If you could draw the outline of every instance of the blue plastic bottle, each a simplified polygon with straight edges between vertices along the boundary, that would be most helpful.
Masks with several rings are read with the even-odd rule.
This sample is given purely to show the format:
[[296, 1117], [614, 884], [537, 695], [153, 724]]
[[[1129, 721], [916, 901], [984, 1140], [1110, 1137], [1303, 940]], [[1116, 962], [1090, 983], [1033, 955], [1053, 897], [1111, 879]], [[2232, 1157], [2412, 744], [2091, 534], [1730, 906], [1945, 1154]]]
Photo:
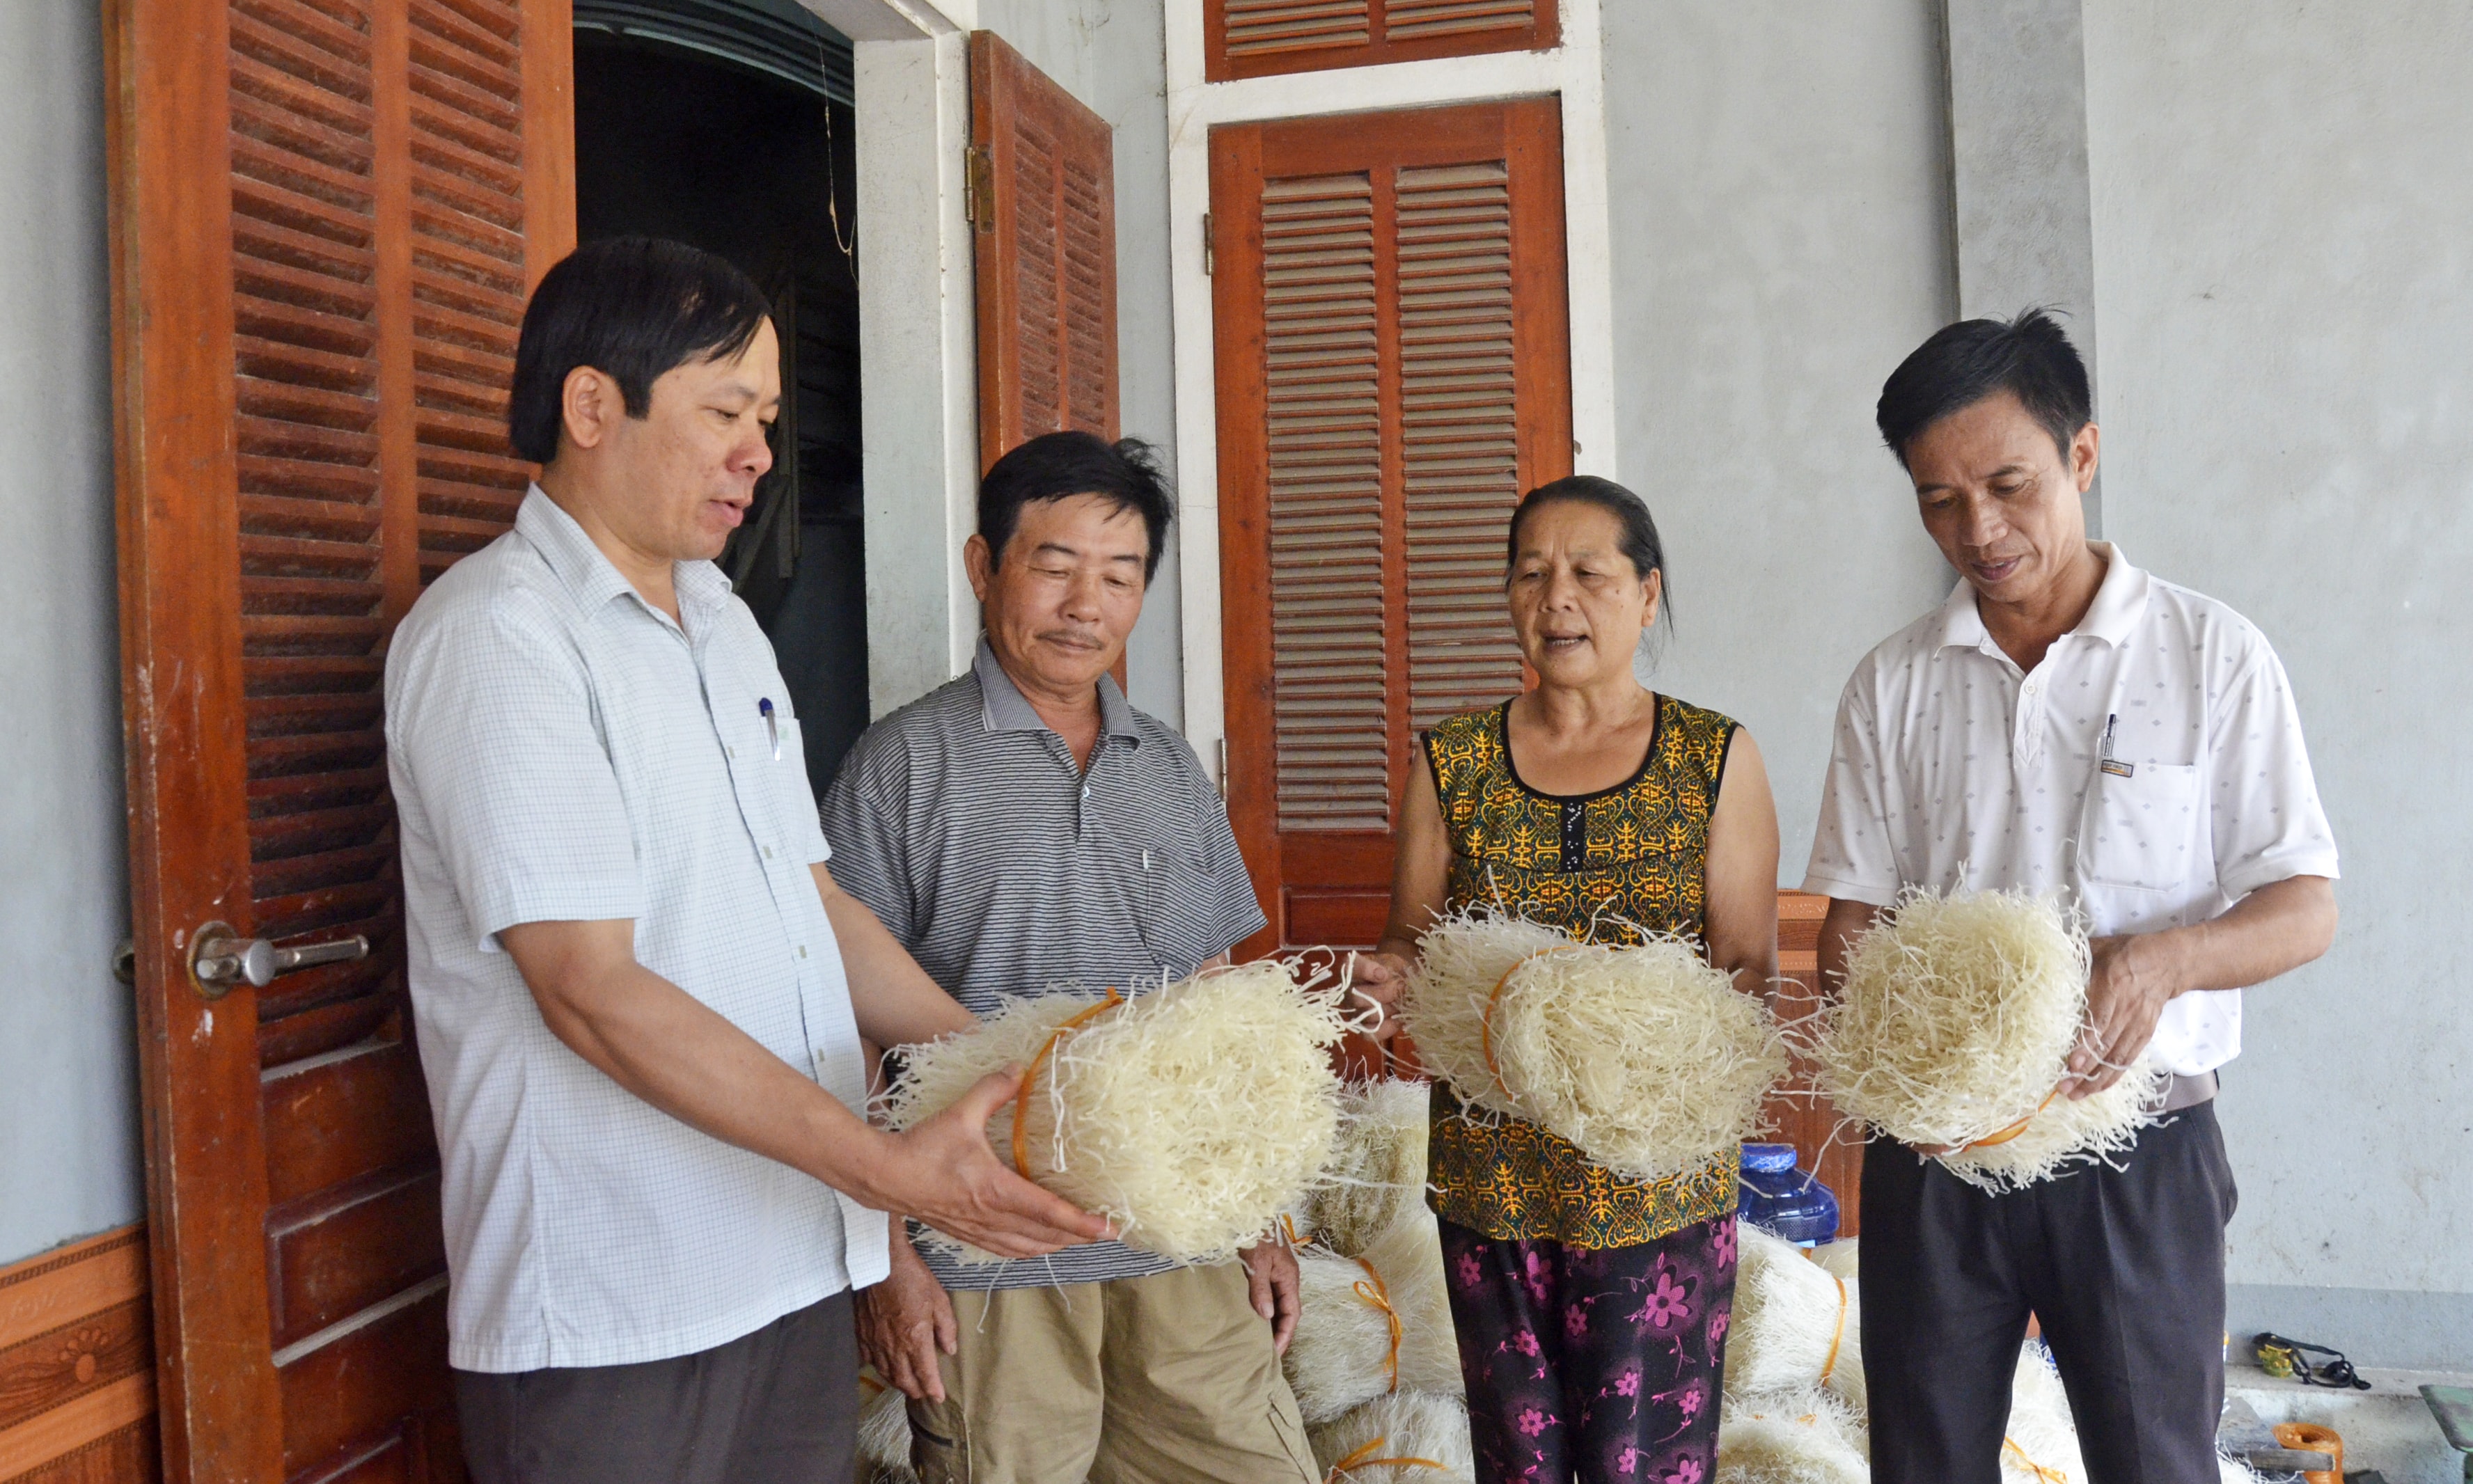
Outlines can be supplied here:
[[1746, 1143], [1741, 1146], [1739, 1213], [1743, 1218], [1786, 1240], [1807, 1248], [1836, 1239], [1840, 1219], [1839, 1202], [1826, 1185], [1798, 1167], [1797, 1150], [1790, 1144]]

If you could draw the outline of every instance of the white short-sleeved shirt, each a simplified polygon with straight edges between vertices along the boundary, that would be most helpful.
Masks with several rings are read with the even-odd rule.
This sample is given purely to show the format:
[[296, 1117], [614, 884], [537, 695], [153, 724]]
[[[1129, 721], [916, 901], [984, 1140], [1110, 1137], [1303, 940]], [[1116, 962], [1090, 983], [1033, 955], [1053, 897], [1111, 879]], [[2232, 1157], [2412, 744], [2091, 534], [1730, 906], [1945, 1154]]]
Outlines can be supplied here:
[[[2229, 607], [2132, 567], [2110, 543], [2093, 543], [2108, 570], [2081, 624], [2056, 641], [2032, 672], [2022, 672], [1988, 634], [1965, 582], [1942, 607], [1884, 642], [1859, 662], [1840, 699], [1827, 784], [1805, 891], [1883, 906], [1908, 886], [2059, 890], [2083, 907], [2095, 935], [2144, 932], [2211, 921], [2255, 889], [2300, 874], [2337, 876], [2338, 852], [2317, 791], [2288, 678], [2264, 635]], [[2197, 1076], [2227, 1063], [2240, 1052], [2241, 993], [2186, 993], [2165, 1007], [2150, 1048], [2176, 1075]]]
[[684, 628], [644, 602], [575, 521], [535, 487], [511, 531], [437, 580], [398, 628], [387, 660], [386, 724], [392, 782], [400, 819], [410, 990], [441, 1152], [452, 1365], [478, 1373], [636, 1363], [709, 1350], [840, 1290], [885, 1277], [887, 1220], [791, 1168], [707, 1137], [627, 1092], [551, 1035], [497, 933], [529, 922], [633, 919], [637, 960], [722, 1015], [855, 1110], [865, 1106], [861, 1052], [839, 951], [808, 866], [827, 858], [798, 729], [768, 641], [711, 562], [680, 562], [675, 577]]

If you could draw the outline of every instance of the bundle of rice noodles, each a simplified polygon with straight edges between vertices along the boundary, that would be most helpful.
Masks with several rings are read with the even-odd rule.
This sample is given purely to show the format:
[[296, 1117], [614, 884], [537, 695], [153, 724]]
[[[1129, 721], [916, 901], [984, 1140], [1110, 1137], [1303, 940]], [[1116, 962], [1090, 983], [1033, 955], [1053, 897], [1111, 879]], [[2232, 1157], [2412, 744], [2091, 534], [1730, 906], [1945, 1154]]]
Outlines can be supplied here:
[[861, 1477], [876, 1484], [918, 1484], [912, 1461], [912, 1437], [907, 1416], [905, 1396], [863, 1371], [862, 1388], [875, 1388], [863, 1403], [856, 1425], [856, 1448]]
[[1375, 1398], [1348, 1411], [1333, 1422], [1309, 1427], [1309, 1438], [1318, 1465], [1332, 1484], [1399, 1480], [1404, 1484], [1474, 1484], [1475, 1474], [1470, 1425], [1464, 1402], [1457, 1396], [1405, 1391]]
[[2034, 1184], [2077, 1164], [2125, 1154], [2152, 1116], [2146, 1112], [2168, 1075], [2161, 1065], [2144, 1061], [2104, 1092], [2076, 1100], [2053, 1095], [2083, 1022], [2090, 960], [2084, 923], [2049, 898], [2016, 891], [1912, 891], [1853, 945], [1841, 997], [1822, 1014], [1810, 1049], [1821, 1089], [1841, 1111], [1909, 1145], [1947, 1147], [1942, 1163], [1970, 1184], [1995, 1193]]
[[1308, 1198], [1307, 1222], [1315, 1242], [1344, 1257], [1357, 1257], [1381, 1236], [1426, 1206], [1430, 1092], [1425, 1084], [1387, 1079], [1370, 1082], [1342, 1093], [1338, 1135], [1321, 1184]]
[[[1211, 970], [1114, 1004], [1110, 996], [1065, 993], [1013, 999], [975, 1028], [908, 1050], [905, 1075], [887, 1100], [891, 1126], [907, 1129], [951, 1105], [983, 1076], [1013, 1067], [1025, 1092], [989, 1121], [988, 1137], [1000, 1157], [1075, 1205], [1109, 1217], [1126, 1243], [1182, 1260], [1219, 1260], [1261, 1238], [1280, 1211], [1298, 1203], [1329, 1159], [1337, 1122], [1338, 1083], [1327, 1053], [1343, 1031], [1338, 992], [1301, 988], [1285, 965], [1267, 961]], [[975, 1259], [989, 1255], [941, 1236], [939, 1244]]]
[[1725, 1387], [1733, 1397], [1822, 1388], [1860, 1414], [1868, 1404], [1861, 1360], [1860, 1305], [1854, 1282], [1814, 1262], [1803, 1250], [1748, 1222], [1738, 1222], [1739, 1263], [1724, 1361]]
[[2030, 1340], [2022, 1349], [2013, 1377], [2012, 1400], [2002, 1450], [2003, 1484], [2085, 1484], [2087, 1475], [2066, 1394], [2056, 1371], [2042, 1346]]
[[1800, 1388], [1729, 1399], [1721, 1417], [1714, 1484], [1869, 1484], [1868, 1441], [1861, 1415], [1824, 1390]]
[[1307, 1423], [1326, 1424], [1378, 1397], [1406, 1391], [1460, 1396], [1464, 1391], [1444, 1281], [1438, 1228], [1431, 1212], [1414, 1212], [1353, 1259], [1309, 1247], [1299, 1252], [1300, 1307], [1298, 1323], [1283, 1363]]
[[1857, 1237], [1846, 1237], [1817, 1245], [1805, 1251], [1811, 1260], [1849, 1285], [1851, 1292], [1859, 1280], [1861, 1240]]
[[1640, 1181], [1672, 1177], [1734, 1148], [1761, 1127], [1765, 1094], [1787, 1072], [1786, 1051], [1765, 1009], [1684, 940], [1660, 936], [1629, 948], [1581, 944], [1515, 918], [1466, 916], [1438, 922], [1426, 936], [1406, 1023], [1421, 1052], [1469, 1102], [1541, 1124], [1621, 1176]]

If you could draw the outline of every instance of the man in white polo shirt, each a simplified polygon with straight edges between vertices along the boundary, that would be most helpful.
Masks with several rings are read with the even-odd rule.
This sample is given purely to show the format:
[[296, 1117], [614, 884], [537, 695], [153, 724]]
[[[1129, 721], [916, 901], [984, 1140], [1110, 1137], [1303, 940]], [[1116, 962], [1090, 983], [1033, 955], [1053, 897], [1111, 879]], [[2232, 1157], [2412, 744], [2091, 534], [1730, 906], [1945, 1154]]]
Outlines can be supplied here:
[[713, 562], [771, 462], [765, 435], [780, 401], [778, 343], [760, 294], [724, 260], [679, 244], [632, 238], [588, 245], [544, 275], [520, 328], [510, 414], [515, 449], [544, 466], [509, 532], [438, 579], [398, 628], [387, 662], [385, 730], [401, 830], [409, 985], [441, 1149], [451, 1348], [465, 1453], [480, 1484], [844, 1484], [851, 1469], [856, 1374], [852, 1291], [887, 1276], [887, 1211], [904, 1213], [1005, 1256], [1029, 1257], [1104, 1235], [1107, 1227], [1000, 1164], [983, 1136], [1012, 1079], [990, 1077], [945, 1116], [900, 1136], [865, 1124], [861, 1041], [915, 1042], [974, 1022], [830, 876], [798, 730], [770, 646]]
[[2039, 1320], [2068, 1390], [2092, 1484], [2214, 1484], [2222, 1385], [2223, 1232], [2237, 1195], [2212, 1106], [2218, 1069], [2240, 1051], [2241, 992], [2320, 956], [2334, 937], [2336, 856], [2284, 669], [2261, 633], [2224, 605], [2140, 571], [2113, 545], [2087, 540], [2081, 497], [2095, 476], [2100, 447], [2083, 363], [2052, 319], [2032, 310], [2013, 322], [1963, 321], [1933, 335], [1888, 377], [1878, 405], [1879, 427], [1913, 480], [1923, 523], [1962, 580], [1942, 607], [1884, 642], [1858, 665], [1841, 698], [1825, 797], [1805, 889], [1832, 898], [1821, 943], [1823, 980], [1838, 981], [1849, 944], [1908, 886], [2061, 891], [2084, 909], [2096, 935], [2086, 1026], [2057, 1092], [2079, 1097], [2109, 1086], [2144, 1053], [2172, 1069], [2162, 1118], [2117, 1165], [2092, 1164], [2008, 1195], [1985, 1195], [1913, 1150], [1876, 1136], [1864, 1158], [1862, 1301], [1873, 1477], [1882, 1484], [1996, 1484], [2016, 1354], [2030, 1313]]

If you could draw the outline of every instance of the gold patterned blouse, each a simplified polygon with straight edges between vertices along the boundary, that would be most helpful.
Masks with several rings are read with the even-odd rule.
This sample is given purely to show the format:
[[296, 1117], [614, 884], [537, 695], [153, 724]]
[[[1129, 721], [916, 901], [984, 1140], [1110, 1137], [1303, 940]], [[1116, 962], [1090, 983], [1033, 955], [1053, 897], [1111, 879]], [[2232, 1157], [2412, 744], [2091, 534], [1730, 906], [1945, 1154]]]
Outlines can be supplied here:
[[[1703, 930], [1708, 830], [1735, 723], [1723, 715], [1660, 694], [1653, 735], [1639, 772], [1623, 784], [1583, 797], [1548, 796], [1525, 785], [1511, 761], [1504, 728], [1509, 704], [1447, 720], [1424, 741], [1452, 850], [1449, 907], [1500, 905], [1594, 943], [1638, 942], [1641, 928], [1699, 938]], [[1738, 1159], [1731, 1151], [1672, 1178], [1652, 1183], [1623, 1180], [1540, 1126], [1508, 1116], [1492, 1126], [1466, 1118], [1446, 1084], [1436, 1082], [1430, 1143], [1431, 1204], [1443, 1218], [1495, 1239], [1550, 1239], [1584, 1250], [1637, 1245], [1734, 1210]]]

